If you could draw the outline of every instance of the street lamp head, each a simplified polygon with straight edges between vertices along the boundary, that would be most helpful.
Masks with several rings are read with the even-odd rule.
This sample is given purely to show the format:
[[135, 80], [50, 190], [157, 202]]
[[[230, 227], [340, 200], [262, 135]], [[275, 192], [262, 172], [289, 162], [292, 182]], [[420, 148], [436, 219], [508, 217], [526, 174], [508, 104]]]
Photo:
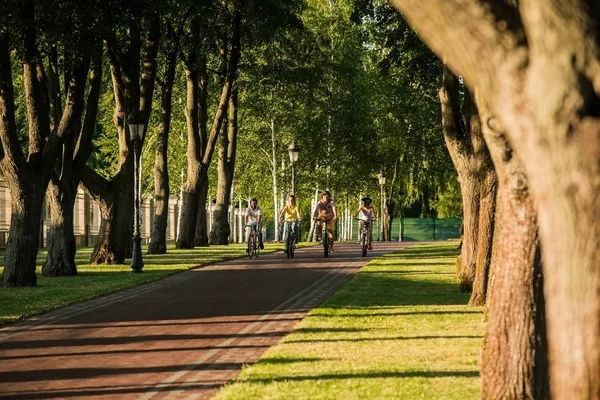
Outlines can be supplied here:
[[292, 142], [288, 149], [289, 153], [290, 160], [292, 163], [296, 163], [298, 160], [300, 149], [296, 144], [295, 142]]
[[383, 186], [385, 183], [386, 179], [386, 175], [384, 171], [382, 169], [377, 176], [378, 176], [379, 180], [379, 184]]
[[141, 140], [143, 136], [145, 127], [145, 116], [143, 112], [138, 110], [129, 114], [127, 120], [129, 127], [130, 137], [130, 141]]

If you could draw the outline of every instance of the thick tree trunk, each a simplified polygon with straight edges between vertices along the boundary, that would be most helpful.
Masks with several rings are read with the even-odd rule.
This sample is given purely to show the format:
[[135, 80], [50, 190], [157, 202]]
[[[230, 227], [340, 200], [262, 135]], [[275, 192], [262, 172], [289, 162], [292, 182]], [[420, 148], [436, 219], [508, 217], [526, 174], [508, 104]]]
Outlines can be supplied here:
[[17, 186], [12, 182], [7, 181], [11, 194], [11, 200], [12, 214], [5, 256], [4, 269], [2, 273], [2, 287], [19, 287], [36, 286], [36, 259], [39, 247], [40, 225], [44, 193], [39, 182], [29, 185], [25, 188]]
[[148, 254], [165, 254], [167, 250], [166, 241], [170, 189], [169, 185], [168, 162], [168, 139], [171, 125], [172, 95], [173, 83], [175, 78], [177, 58], [178, 46], [179, 41], [175, 37], [170, 24], [167, 28], [170, 47], [167, 53], [166, 69], [164, 82], [161, 87], [161, 120], [157, 135], [157, 146], [155, 155], [154, 172], [155, 187], [154, 204], [154, 216], [150, 242], [148, 248]]
[[229, 242], [229, 237], [231, 233], [231, 228], [229, 222], [229, 204], [231, 196], [235, 164], [237, 137], [237, 88], [234, 87], [231, 94], [228, 110], [228, 126], [224, 123], [221, 128], [218, 173], [218, 183], [217, 200], [215, 214], [215, 220], [213, 224], [210, 236], [210, 240], [211, 244], [227, 245]]
[[43, 276], [71, 276], [77, 274], [75, 259], [76, 247], [74, 233], [74, 207], [76, 196], [76, 192], [72, 191], [70, 187], [64, 187], [59, 183], [57, 184], [51, 183], [46, 193], [46, 197], [50, 207], [50, 222], [47, 243], [47, 257], [42, 269]]
[[546, 333], [544, 323], [544, 298], [542, 290], [541, 258], [535, 207], [528, 185], [523, 167], [502, 136], [492, 139], [497, 143], [489, 145], [498, 173], [498, 221], [492, 260], [495, 272], [494, 281], [488, 304], [488, 318], [482, 365], [483, 398], [506, 399], [549, 399], [549, 385], [546, 355]]
[[496, 209], [497, 185], [498, 185], [496, 173], [489, 152], [486, 151], [488, 160], [482, 168], [481, 171], [483, 175], [481, 180], [478, 230], [476, 264], [475, 277], [469, 305], [476, 306], [480, 306], [484, 305], [486, 301], [488, 281], [492, 252], [494, 234]]
[[[132, 169], [126, 168], [117, 175], [110, 186], [114, 187], [111, 195], [104, 195], [100, 201], [96, 198], [100, 205], [101, 219], [98, 240], [90, 259], [90, 264], [123, 264], [125, 260], [132, 253], [133, 211], [131, 205], [133, 201], [133, 184]], [[130, 159], [133, 160], [133, 153]]]

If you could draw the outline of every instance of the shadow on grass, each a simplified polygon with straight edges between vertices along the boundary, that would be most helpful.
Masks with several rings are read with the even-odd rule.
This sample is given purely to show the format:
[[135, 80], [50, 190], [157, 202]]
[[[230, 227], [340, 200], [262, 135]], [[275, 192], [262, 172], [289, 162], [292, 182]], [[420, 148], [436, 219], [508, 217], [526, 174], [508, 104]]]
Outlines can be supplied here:
[[457, 311], [456, 310], [442, 311], [435, 310], [429, 311], [418, 311], [396, 312], [385, 313], [383, 312], [369, 312], [368, 309], [358, 308], [352, 308], [358, 310], [363, 310], [368, 312], [363, 313], [311, 313], [311, 316], [318, 317], [339, 317], [343, 318], [347, 317], [356, 318], [368, 318], [380, 316], [388, 316], [392, 317], [394, 316], [417, 315], [457, 315], [478, 314], [482, 314], [484, 311], [475, 309], [471, 310]]
[[454, 378], [461, 377], [470, 378], [479, 376], [479, 371], [406, 371], [404, 372], [384, 372], [362, 373], [332, 374], [312, 375], [290, 376], [282, 376], [270, 379], [258, 378], [251, 378], [243, 380], [242, 382], [257, 383], [265, 383], [289, 381], [308, 381], [331, 380], [356, 379], [391, 378], [412, 378], [416, 377], [431, 378], [442, 378], [449, 377]]

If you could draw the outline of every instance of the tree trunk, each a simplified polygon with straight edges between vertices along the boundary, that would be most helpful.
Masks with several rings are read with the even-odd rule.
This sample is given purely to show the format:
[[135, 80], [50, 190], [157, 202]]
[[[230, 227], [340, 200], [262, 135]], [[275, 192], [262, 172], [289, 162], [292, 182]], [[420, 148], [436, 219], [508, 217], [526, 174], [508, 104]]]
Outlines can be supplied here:
[[496, 206], [497, 188], [498, 183], [495, 169], [488, 151], [486, 151], [487, 155], [487, 161], [481, 168], [482, 175], [481, 180], [478, 231], [475, 277], [469, 305], [474, 306], [480, 306], [484, 305], [486, 301], [488, 281], [492, 252], [494, 232], [495, 226], [494, 226]]
[[40, 225], [44, 195], [44, 191], [40, 189], [42, 185], [31, 182], [31, 185], [26, 185], [26, 190], [7, 179], [7, 183], [11, 193], [11, 202], [12, 212], [5, 257], [4, 269], [2, 273], [2, 287], [21, 287], [36, 286], [36, 259], [39, 247]]
[[71, 276], [77, 274], [75, 259], [76, 248], [73, 225], [74, 219], [74, 207], [76, 196], [76, 192], [66, 185], [56, 184], [52, 183], [47, 190], [47, 199], [50, 206], [50, 223], [47, 242], [47, 257], [42, 269], [43, 276]]
[[438, 54], [444, 54], [449, 64], [464, 77], [470, 87], [477, 88], [506, 128], [508, 139], [522, 157], [536, 203], [542, 244], [552, 397], [560, 399], [584, 398], [600, 400], [600, 267], [600, 225], [597, 221], [600, 214], [600, 164], [600, 91], [598, 81], [600, 70], [599, 14], [597, 2], [574, 0], [567, 3], [521, 1], [517, 10], [503, 1], [463, 2], [440, 0], [394, 0], [421, 35]]
[[457, 171], [462, 195], [463, 223], [463, 231], [461, 253], [456, 262], [456, 270], [460, 283], [460, 292], [470, 292], [475, 278], [479, 219], [480, 195], [479, 162], [480, 154], [485, 147], [482, 135], [476, 107], [470, 93], [466, 89], [462, 109], [460, 102], [460, 86], [458, 78], [444, 65], [443, 76], [443, 85], [439, 93], [442, 110], [442, 121], [445, 140], [454, 165]]
[[197, 213], [195, 237], [195, 246], [206, 247], [209, 247], [208, 228], [208, 223], [207, 225], [208, 217], [206, 207], [207, 206], [209, 183], [208, 171], [202, 170], [199, 184], [200, 188], [198, 198], [198, 209]]
[[[206, 67], [206, 59], [201, 57], [198, 88], [199, 92], [199, 101], [198, 105], [200, 141], [202, 145], [202, 154], [204, 155], [206, 151], [206, 147], [208, 143], [208, 106], [207, 102], [208, 90], [208, 77]], [[209, 185], [208, 174], [206, 171], [202, 171], [203, 175], [200, 178], [199, 184], [198, 209], [194, 241], [196, 246], [205, 247], [209, 246], [206, 205], [207, 201]]]
[[154, 201], [154, 216], [150, 242], [148, 248], [148, 254], [163, 254], [167, 253], [166, 236], [169, 206], [169, 197], [170, 193], [168, 169], [168, 139], [171, 125], [172, 95], [173, 83], [175, 78], [178, 48], [179, 41], [175, 37], [170, 24], [167, 29], [168, 33], [169, 42], [171, 46], [167, 53], [166, 69], [164, 82], [161, 88], [161, 121], [157, 135], [157, 144], [154, 167], [155, 192]]
[[[133, 202], [133, 186], [131, 183], [133, 180], [133, 169], [128, 168], [124, 168], [111, 183], [111, 187], [110, 194], [106, 193], [100, 197], [95, 196], [95, 200], [99, 203], [101, 216], [101, 223], [99, 228], [98, 241], [91, 256], [90, 264], [121, 264], [125, 262], [126, 257], [132, 253], [133, 211], [131, 206]], [[133, 154], [130, 155], [128, 163], [133, 163]]]
[[[274, 216], [278, 217], [279, 213], [278, 200], [278, 191], [277, 168], [277, 152], [275, 126], [275, 119], [273, 116], [271, 119], [271, 149], [272, 151], [270, 163], [271, 163], [272, 180], [273, 188], [273, 196]], [[276, 242], [279, 238], [279, 224], [277, 220], [275, 220], [275, 230], [274, 234]]]
[[215, 218], [210, 235], [210, 244], [226, 245], [229, 244], [229, 237], [231, 233], [231, 228], [229, 222], [229, 204], [231, 196], [234, 172], [236, 147], [237, 141], [237, 88], [234, 87], [232, 91], [228, 109], [228, 128], [225, 123], [221, 126], [218, 172], [218, 183], [217, 200], [215, 212]]
[[495, 271], [494, 282], [488, 304], [488, 317], [482, 365], [483, 398], [506, 399], [545, 399], [549, 397], [546, 351], [546, 337], [540, 249], [535, 207], [521, 162], [512, 151], [502, 135], [491, 138], [486, 135], [498, 173], [498, 222], [494, 242], [492, 263]]

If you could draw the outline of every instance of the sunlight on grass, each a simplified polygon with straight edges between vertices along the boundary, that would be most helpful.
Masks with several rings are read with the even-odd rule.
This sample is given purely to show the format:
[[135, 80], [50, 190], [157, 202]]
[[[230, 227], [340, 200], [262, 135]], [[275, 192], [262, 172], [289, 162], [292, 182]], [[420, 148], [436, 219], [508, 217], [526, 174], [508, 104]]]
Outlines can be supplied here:
[[446, 243], [437, 245], [413, 248], [385, 256], [373, 261], [342, 289], [320, 307], [313, 310], [282, 343], [270, 349], [256, 365], [244, 369], [238, 380], [219, 391], [216, 399], [403, 399], [475, 399], [480, 397], [478, 360], [483, 340], [482, 308], [467, 307], [468, 295], [457, 292], [458, 284], [454, 276], [454, 260], [457, 254], [456, 243]]
[[[0, 288], [0, 324], [14, 321], [24, 317], [34, 315], [70, 304], [160, 279], [172, 274], [198, 266], [234, 258], [245, 256], [246, 244], [234, 244], [227, 246], [215, 246], [185, 250], [176, 249], [172, 246], [168, 248], [168, 253], [164, 255], [147, 255], [144, 247], [144, 272], [140, 274], [132, 274], [129, 265], [131, 259], [127, 259], [124, 265], [89, 265], [92, 248], [79, 248], [76, 255], [78, 275], [70, 277], [56, 277], [50, 278], [42, 276], [40, 270], [46, 256], [45, 250], [38, 253], [37, 287], [29, 288]], [[284, 244], [266, 244], [264, 252], [270, 252], [283, 249]], [[0, 261], [4, 261], [4, 255], [2, 250]], [[310, 243], [303, 243], [299, 246], [313, 245]]]

